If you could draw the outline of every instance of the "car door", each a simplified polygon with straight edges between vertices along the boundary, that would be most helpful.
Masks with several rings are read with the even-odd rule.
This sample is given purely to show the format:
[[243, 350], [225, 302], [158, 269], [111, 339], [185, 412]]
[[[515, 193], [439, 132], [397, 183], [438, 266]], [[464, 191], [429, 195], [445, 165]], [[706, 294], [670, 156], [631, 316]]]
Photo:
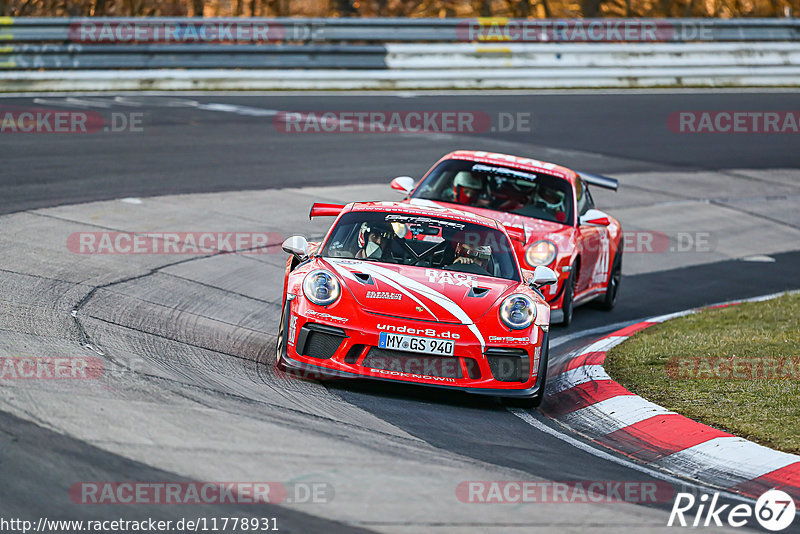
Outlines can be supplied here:
[[[608, 257], [608, 229], [604, 227], [579, 223], [578, 231], [579, 235], [578, 243], [581, 256], [581, 260], [576, 289], [576, 295], [597, 285], [603, 266], [602, 262]], [[578, 221], [590, 209], [594, 208], [594, 204], [585, 182], [579, 178], [575, 180], [576, 204], [578, 215]]]

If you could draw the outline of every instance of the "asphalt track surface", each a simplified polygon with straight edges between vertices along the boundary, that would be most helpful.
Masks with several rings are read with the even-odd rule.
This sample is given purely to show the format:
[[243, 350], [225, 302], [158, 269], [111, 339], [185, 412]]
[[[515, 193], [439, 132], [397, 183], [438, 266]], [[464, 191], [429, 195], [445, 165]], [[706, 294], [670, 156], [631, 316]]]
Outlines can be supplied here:
[[[404, 98], [389, 96], [273, 96], [249, 97], [242, 96], [124, 97], [130, 105], [111, 108], [120, 112], [143, 112], [146, 127], [143, 133], [92, 135], [49, 134], [45, 143], [39, 135], [3, 136], [0, 213], [53, 205], [125, 197], [293, 186], [371, 183], [401, 174], [420, 177], [442, 153], [442, 147], [504, 149], [506, 142], [523, 143], [541, 160], [553, 160], [572, 168], [610, 174], [639, 171], [749, 168], [753, 169], [796, 168], [800, 166], [796, 134], [674, 134], [666, 125], [671, 113], [682, 111], [800, 110], [800, 95], [796, 92], [760, 93], [708, 91], [682, 94], [635, 93], [601, 94], [459, 96], [447, 95]], [[531, 119], [531, 131], [485, 132], [456, 136], [442, 142], [420, 144], [414, 137], [354, 134], [327, 135], [282, 134], [273, 127], [271, 117], [253, 117], [230, 112], [211, 112], [185, 106], [187, 100], [287, 111], [468, 111], [488, 114], [496, 130], [502, 129], [498, 113], [528, 113]], [[100, 107], [65, 106], [62, 99], [42, 97], [38, 103], [28, 99], [4, 98], [0, 101], [3, 111], [90, 109], [107, 117], [111, 110]]]
[[[476, 147], [501, 151], [511, 143], [528, 145], [532, 155], [603, 174], [663, 171], [800, 168], [796, 135], [762, 135], [690, 136], [673, 134], [665, 125], [668, 114], [682, 110], [799, 109], [799, 94], [675, 93], [473, 96], [250, 96], [126, 97], [128, 104], [119, 108], [145, 112], [146, 132], [106, 135], [3, 136], [4, 159], [0, 183], [0, 213], [125, 197], [322, 185], [380, 183], [400, 173], [419, 177], [434, 160], [450, 149]], [[550, 480], [653, 480], [649, 475], [586, 453], [526, 424], [493, 400], [400, 386], [336, 381], [325, 386], [332, 394], [440, 450]], [[187, 478], [107, 451], [7, 413], [0, 413], [0, 471], [4, 483], [0, 495], [2, 516], [122, 518], [186, 516], [184, 511], [169, 507], [115, 506], [86, 508], [70, 503], [65, 490], [76, 480], [140, 480], [183, 481]], [[774, 263], [746, 263], [730, 260], [624, 277], [618, 308], [609, 313], [582, 306], [569, 329], [553, 328], [553, 340], [591, 328], [595, 337], [620, 323], [697, 306], [798, 288], [799, 251], [774, 254]], [[478, 110], [494, 115], [500, 112], [532, 112], [535, 131], [488, 134], [416, 136], [348, 134], [332, 135], [295, 135], [276, 132], [270, 121], [234, 111], [211, 111], [184, 104], [186, 100], [272, 110]], [[279, 515], [287, 532], [356, 531], [360, 526], [381, 531], [396, 525], [342, 523], [294, 509], [267, 507], [256, 515]], [[2, 109], [65, 108], [56, 97], [42, 104], [27, 98], [0, 99]], [[193, 507], [191, 516], [233, 515], [243, 510]], [[559, 345], [551, 354], [553, 364], [589, 335]], [[591, 526], [591, 520], [581, 519], [571, 527], [581, 530]], [[411, 532], [443, 525], [410, 525]], [[274, 337], [272, 325], [263, 324], [263, 331]], [[482, 529], [490, 525], [470, 524], [461, 527]], [[653, 505], [668, 510], [670, 502]], [[642, 524], [643, 531], [660, 525]]]

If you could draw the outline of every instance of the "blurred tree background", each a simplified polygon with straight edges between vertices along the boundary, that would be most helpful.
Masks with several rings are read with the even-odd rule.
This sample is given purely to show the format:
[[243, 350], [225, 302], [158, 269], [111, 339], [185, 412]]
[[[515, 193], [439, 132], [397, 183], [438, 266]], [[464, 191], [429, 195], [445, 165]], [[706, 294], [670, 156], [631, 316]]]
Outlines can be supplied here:
[[626, 17], [780, 17], [800, 12], [800, 0], [0, 0], [0, 15], [9, 16], [258, 16], [266, 17], [283, 16], [310, 17], [469, 17], [489, 16], [527, 18]]

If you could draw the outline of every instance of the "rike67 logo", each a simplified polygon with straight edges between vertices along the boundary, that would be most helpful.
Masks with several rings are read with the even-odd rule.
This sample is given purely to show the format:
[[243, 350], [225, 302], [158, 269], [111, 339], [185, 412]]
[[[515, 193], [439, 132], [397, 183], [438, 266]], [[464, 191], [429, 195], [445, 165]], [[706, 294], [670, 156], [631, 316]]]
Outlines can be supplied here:
[[667, 526], [696, 527], [700, 526], [707, 527], [712, 526], [723, 527], [725, 522], [731, 527], [741, 527], [749, 525], [753, 518], [765, 529], [772, 531], [782, 531], [788, 528], [794, 521], [796, 509], [795, 504], [791, 496], [780, 490], [773, 489], [766, 492], [759, 497], [754, 507], [750, 504], [740, 504], [733, 506], [726, 504], [722, 505], [718, 504], [719, 493], [714, 493], [711, 497], [707, 494], [702, 494], [698, 499], [692, 493], [678, 493], [668, 520]]

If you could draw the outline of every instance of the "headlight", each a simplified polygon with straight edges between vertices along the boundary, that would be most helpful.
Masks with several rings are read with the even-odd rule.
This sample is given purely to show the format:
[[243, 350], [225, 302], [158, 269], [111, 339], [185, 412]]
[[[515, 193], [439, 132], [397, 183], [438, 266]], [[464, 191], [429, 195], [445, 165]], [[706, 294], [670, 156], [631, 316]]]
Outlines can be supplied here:
[[541, 240], [532, 244], [526, 249], [525, 258], [528, 264], [533, 267], [544, 265], [549, 265], [556, 258], [557, 250], [555, 243], [545, 240]]
[[331, 304], [337, 300], [340, 294], [340, 285], [337, 279], [331, 272], [324, 270], [316, 270], [309, 273], [305, 278], [303, 282], [303, 290], [307, 299], [313, 303], [322, 306], [326, 306]]
[[499, 307], [499, 316], [502, 322], [511, 329], [518, 330], [528, 328], [534, 321], [536, 317], [536, 306], [532, 299], [526, 295], [522, 294], [515, 294], [506, 298]]

